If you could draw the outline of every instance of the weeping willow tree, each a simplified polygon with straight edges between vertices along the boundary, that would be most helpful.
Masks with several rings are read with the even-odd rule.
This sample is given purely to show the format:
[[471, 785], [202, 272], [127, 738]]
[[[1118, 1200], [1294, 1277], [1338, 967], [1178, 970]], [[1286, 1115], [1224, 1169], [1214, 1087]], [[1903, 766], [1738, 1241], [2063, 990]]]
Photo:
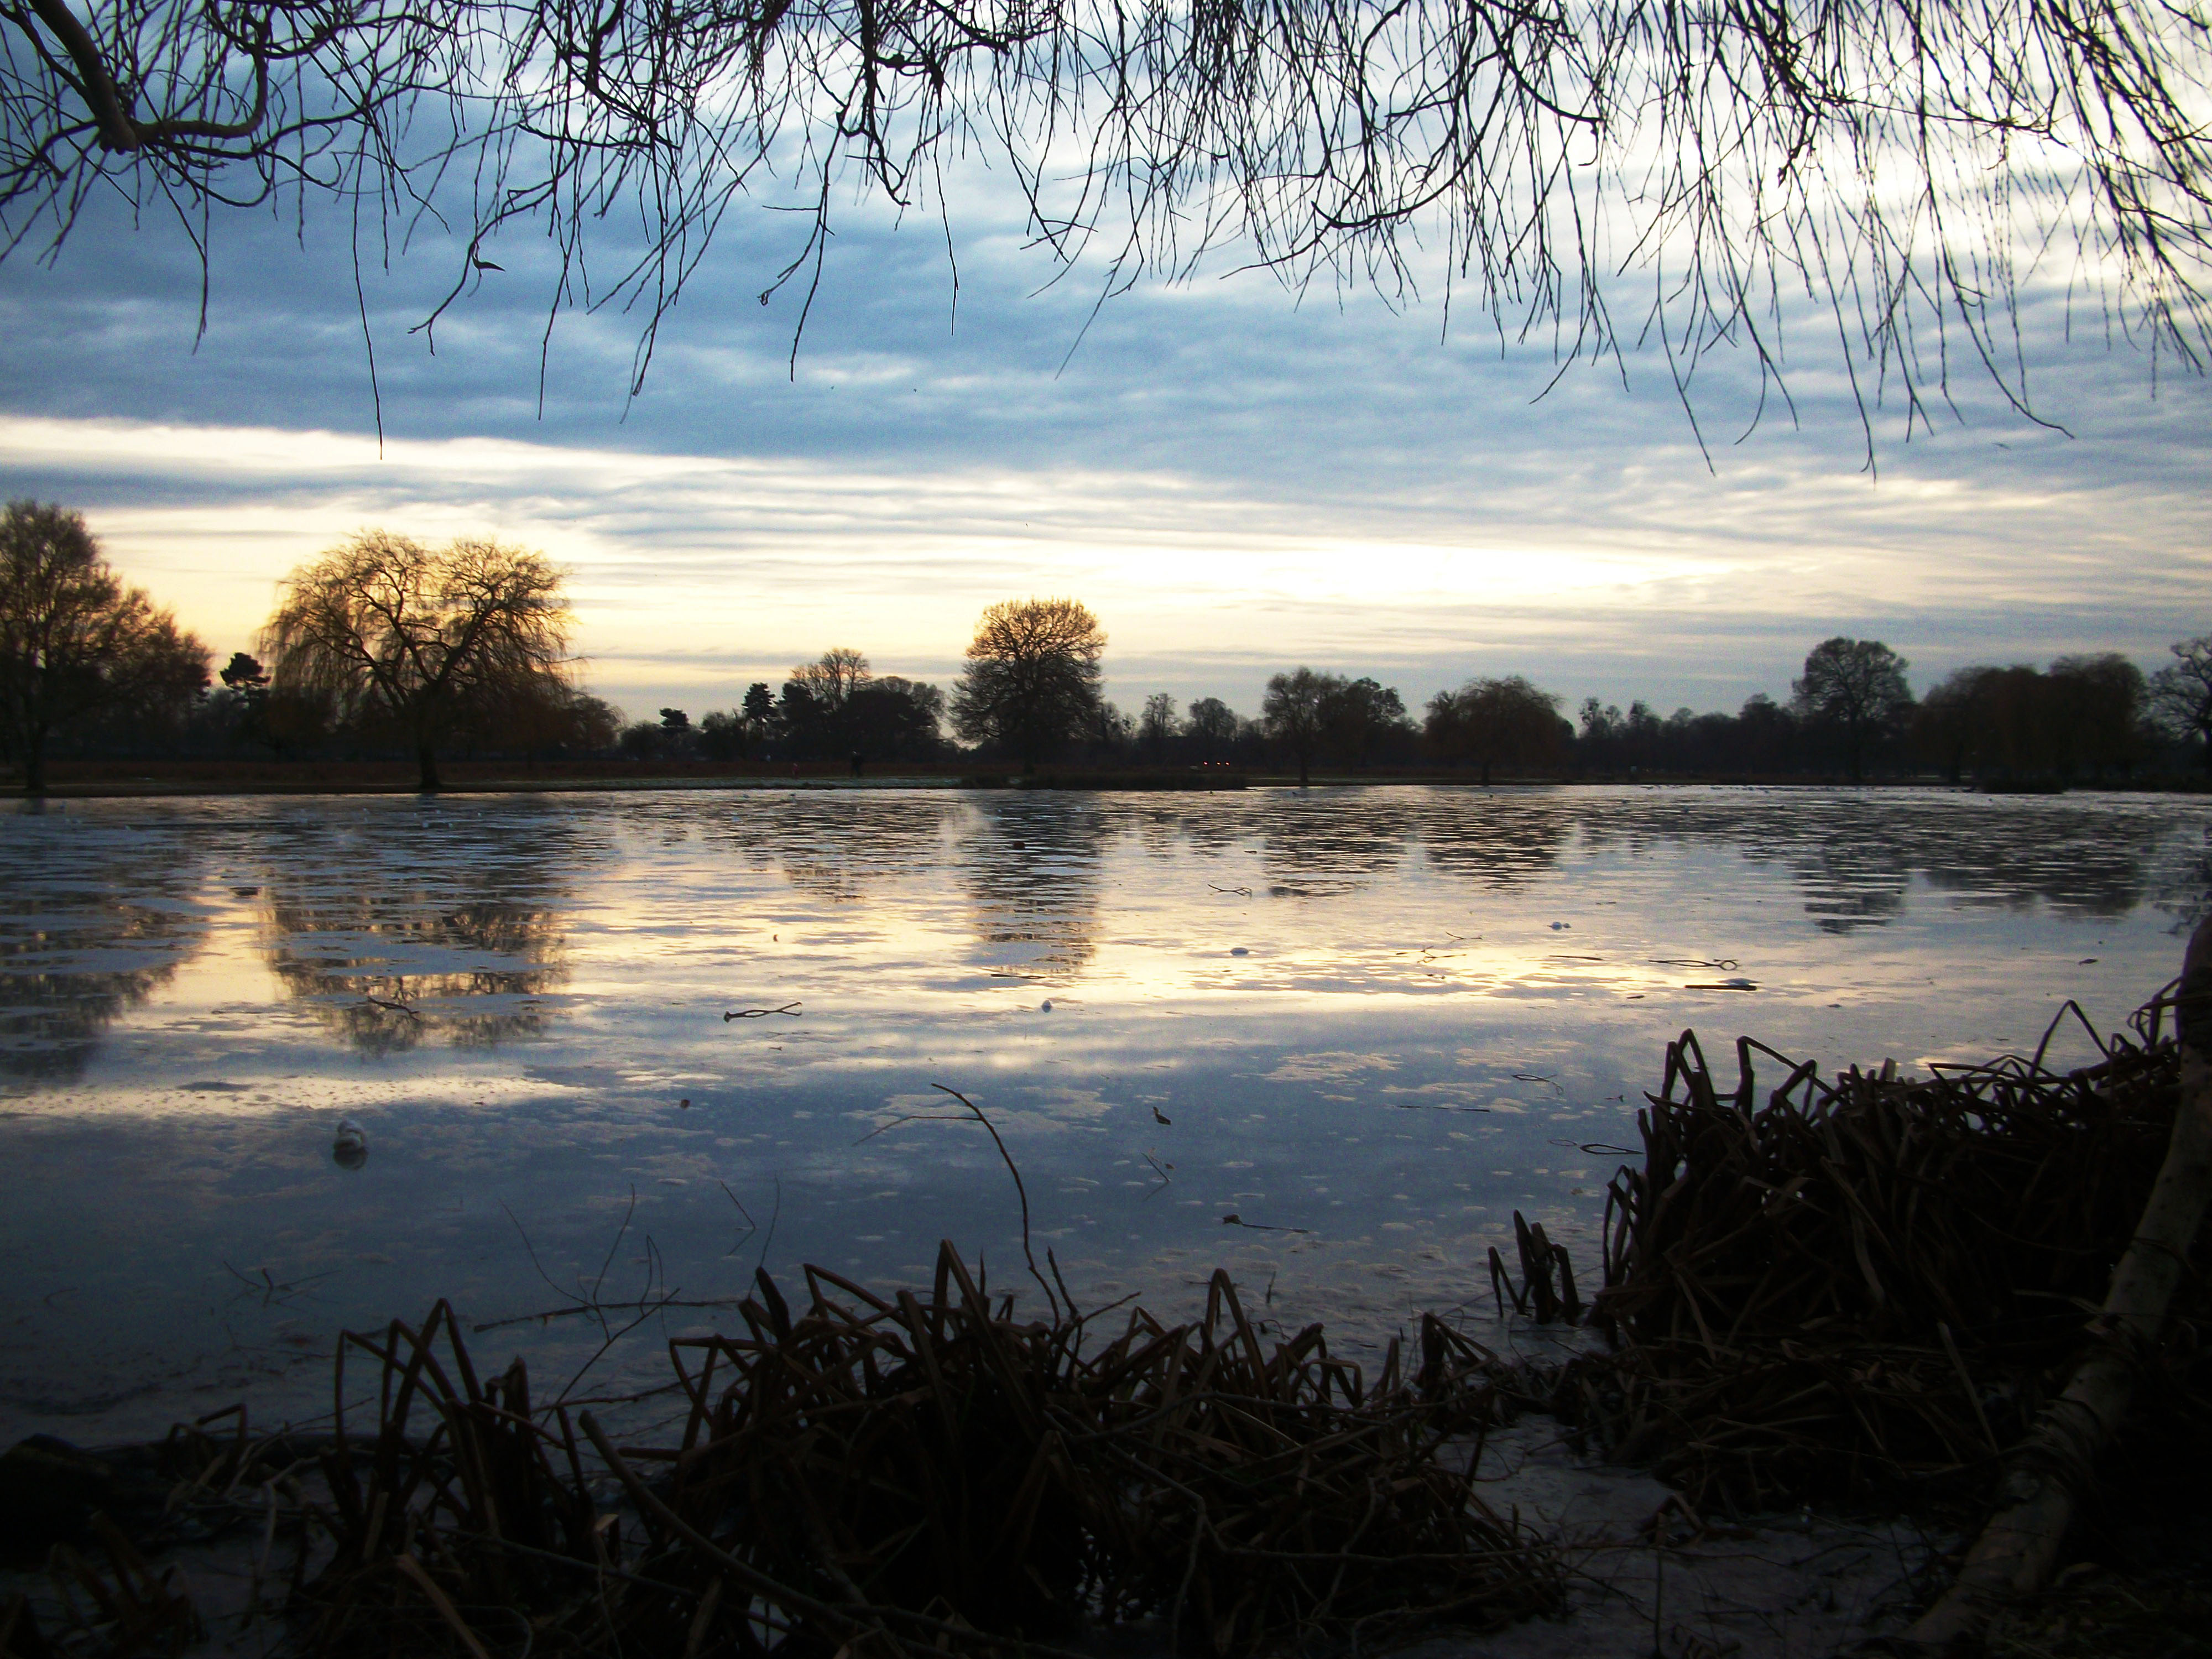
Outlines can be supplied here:
[[316, 204], [382, 230], [465, 200], [448, 307], [489, 267], [499, 234], [528, 224], [562, 254], [552, 303], [635, 306], [642, 377], [658, 326], [739, 198], [809, 208], [784, 283], [813, 292], [836, 209], [871, 191], [902, 208], [942, 207], [945, 170], [986, 161], [1021, 191], [1033, 234], [1063, 259], [1096, 261], [1108, 289], [1145, 275], [1188, 276], [1212, 250], [1266, 264], [1295, 283], [1444, 284], [1515, 337], [1547, 337], [1562, 362], [1654, 345], [1684, 392], [1715, 349], [1747, 349], [1781, 396], [1782, 320], [1809, 301], [1843, 349], [1861, 409], [1896, 398], [1915, 419], [1968, 363], [2027, 407], [2019, 305], [2024, 278], [2046, 261], [2139, 344], [2197, 369], [2209, 341], [2203, 284], [2208, 228], [2207, 11], [2174, 0], [0, 0], [0, 252], [57, 248], [96, 191], [174, 210], [198, 239], [236, 207]]
[[414, 750], [422, 791], [440, 789], [436, 750], [467, 723], [574, 698], [567, 651], [572, 622], [559, 571], [538, 554], [468, 537], [434, 550], [389, 532], [366, 531], [292, 573], [258, 644], [272, 663], [271, 696], [325, 711], [333, 722], [362, 734], [401, 741]]

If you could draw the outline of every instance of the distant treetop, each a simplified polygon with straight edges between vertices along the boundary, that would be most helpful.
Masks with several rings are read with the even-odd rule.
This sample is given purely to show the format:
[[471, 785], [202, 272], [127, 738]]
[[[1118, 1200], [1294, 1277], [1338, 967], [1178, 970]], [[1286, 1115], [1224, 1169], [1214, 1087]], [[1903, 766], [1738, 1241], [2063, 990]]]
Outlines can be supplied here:
[[954, 728], [969, 742], [991, 744], [1030, 768], [1086, 729], [1103, 709], [1100, 662], [1108, 641], [1089, 609], [1070, 598], [1006, 600], [985, 610], [966, 652], [967, 663], [951, 702]]

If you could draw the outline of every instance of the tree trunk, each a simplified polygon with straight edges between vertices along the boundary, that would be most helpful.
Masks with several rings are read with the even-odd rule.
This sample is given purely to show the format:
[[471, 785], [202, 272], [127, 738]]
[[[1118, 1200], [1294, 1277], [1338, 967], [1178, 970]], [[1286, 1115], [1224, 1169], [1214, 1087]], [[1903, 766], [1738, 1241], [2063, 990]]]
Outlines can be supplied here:
[[2187, 950], [2176, 1005], [2181, 1066], [2180, 1094], [2167, 1153], [2133, 1237], [2114, 1272], [2106, 1299], [2087, 1331], [2095, 1346], [2015, 1454], [1999, 1494], [2002, 1505], [1969, 1552], [1952, 1589], [1912, 1626], [1905, 1643], [1928, 1653], [1949, 1653], [1972, 1645], [1994, 1612], [2009, 1596], [2032, 1593], [2049, 1577], [2075, 1507], [2129, 1407], [2140, 1367], [2154, 1355], [2172, 1296], [2188, 1273], [2188, 1258], [2212, 1194], [2212, 916], [2196, 929]]
[[1310, 762], [1308, 755], [1302, 750], [1298, 755], [1299, 786], [1302, 789], [1309, 787], [1310, 778]]
[[34, 725], [25, 735], [24, 751], [25, 791], [28, 795], [42, 795], [46, 792], [46, 732]]
[[441, 788], [433, 742], [428, 736], [418, 737], [417, 753], [419, 774], [419, 788], [422, 793], [438, 793]]

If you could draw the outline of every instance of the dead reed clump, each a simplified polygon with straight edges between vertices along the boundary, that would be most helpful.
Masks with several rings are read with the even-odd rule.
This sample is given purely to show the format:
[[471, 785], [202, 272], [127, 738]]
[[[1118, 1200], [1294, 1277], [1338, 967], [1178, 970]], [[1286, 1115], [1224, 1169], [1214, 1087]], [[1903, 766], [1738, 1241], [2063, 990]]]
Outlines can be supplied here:
[[[1736, 1086], [1720, 1089], [1692, 1032], [1669, 1046], [1663, 1086], [1642, 1114], [1643, 1167], [1624, 1167], [1608, 1190], [1603, 1285], [1591, 1310], [1613, 1352], [1568, 1362], [1543, 1380], [1548, 1404], [1625, 1458], [1647, 1461], [1700, 1506], [1717, 1499], [1753, 1508], [1984, 1471], [2024, 1432], [2082, 1344], [2085, 1316], [2095, 1310], [2163, 1158], [2179, 1096], [2179, 1055], [2154, 1004], [2136, 1017], [2133, 1033], [2100, 1040], [2098, 1062], [2063, 1074], [2045, 1066], [2051, 1035], [2033, 1057], [1935, 1069], [1922, 1079], [1850, 1071], [1830, 1080], [1747, 1039], [1739, 1042]], [[2183, 1317], [2171, 1332], [2164, 1398], [2201, 1418], [2203, 1389], [2185, 1375], [2198, 1325]], [[1784, 1077], [1760, 1098], [1753, 1054], [1779, 1061]]]
[[150, 1656], [180, 1653], [206, 1632], [188, 1588], [176, 1568], [152, 1566], [116, 1523], [102, 1513], [90, 1522], [96, 1547], [82, 1551], [65, 1542], [52, 1546], [45, 1572], [52, 1594], [45, 1630], [27, 1596], [18, 1592], [0, 1604], [0, 1659], [58, 1659], [58, 1656]]
[[[994, 1300], [947, 1243], [929, 1296], [880, 1297], [820, 1268], [806, 1269], [808, 1301], [794, 1310], [765, 1273], [740, 1310], [746, 1331], [670, 1345], [690, 1414], [676, 1444], [620, 1448], [591, 1413], [532, 1407], [521, 1365], [479, 1382], [449, 1308], [441, 1302], [421, 1328], [344, 1340], [378, 1366], [377, 1424], [366, 1437], [340, 1431], [319, 1454], [328, 1498], [305, 1513], [290, 1613], [309, 1654], [665, 1654], [1010, 1653], [1105, 1626], [1153, 1620], [1180, 1650], [1236, 1659], [1315, 1637], [1382, 1643], [1437, 1623], [1491, 1627], [1559, 1604], [1559, 1564], [1534, 1534], [1482, 1504], [1463, 1431], [1489, 1408], [1482, 1389], [1419, 1388], [1401, 1376], [1395, 1347], [1373, 1381], [1329, 1352], [1318, 1326], [1266, 1349], [1224, 1273], [1215, 1275], [1203, 1319], [1170, 1328], [1133, 1310], [1108, 1340], [1091, 1340], [1096, 1315], [1018, 1320], [1011, 1296]], [[611, 1473], [628, 1503], [608, 1502]]]

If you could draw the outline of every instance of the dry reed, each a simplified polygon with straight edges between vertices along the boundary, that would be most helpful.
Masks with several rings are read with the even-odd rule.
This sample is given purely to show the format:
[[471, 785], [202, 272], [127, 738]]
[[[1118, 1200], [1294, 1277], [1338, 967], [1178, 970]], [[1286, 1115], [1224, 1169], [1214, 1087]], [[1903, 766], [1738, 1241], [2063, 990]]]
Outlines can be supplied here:
[[[1647, 1461], [1700, 1505], [1717, 1500], [1753, 1508], [1987, 1470], [2026, 1428], [2075, 1352], [2160, 1163], [2179, 1093], [2178, 1054], [2154, 1003], [2136, 1017], [2133, 1033], [2098, 1039], [2098, 1061], [2063, 1073], [2045, 1064], [2051, 1036], [2030, 1057], [1934, 1069], [1923, 1079], [1850, 1070], [1830, 1080], [1746, 1038], [1738, 1043], [1738, 1083], [1723, 1092], [1691, 1031], [1668, 1048], [1663, 1086], [1639, 1115], [1644, 1158], [1618, 1174], [1607, 1194], [1603, 1286], [1590, 1312], [1613, 1350], [1522, 1377], [1520, 1387], [1626, 1460]], [[2197, 1322], [2177, 1321], [2162, 1385], [2169, 1401], [2209, 1421], [2183, 1361], [2197, 1349]], [[1782, 1080], [1761, 1098], [1754, 1068], [1757, 1055], [1779, 1062]]]
[[306, 1508], [290, 1611], [304, 1650], [317, 1655], [786, 1654], [1043, 1651], [1100, 1626], [1146, 1623], [1181, 1650], [1237, 1659], [1316, 1638], [1383, 1644], [1436, 1623], [1487, 1628], [1559, 1605], [1562, 1572], [1541, 1540], [1481, 1502], [1466, 1431], [1487, 1414], [1486, 1389], [1402, 1376], [1395, 1345], [1375, 1378], [1330, 1353], [1318, 1326], [1266, 1347], [1224, 1273], [1214, 1275], [1203, 1318], [1171, 1328], [1133, 1310], [1107, 1340], [1090, 1340], [1096, 1316], [1019, 1320], [1010, 1297], [993, 1297], [946, 1243], [930, 1295], [881, 1296], [817, 1267], [796, 1310], [764, 1273], [739, 1310], [746, 1331], [671, 1343], [689, 1418], [674, 1444], [617, 1447], [592, 1413], [532, 1406], [521, 1364], [480, 1380], [449, 1306], [441, 1302], [422, 1326], [346, 1337], [342, 1354], [376, 1366], [375, 1425], [365, 1435], [341, 1428], [317, 1453], [325, 1494]]

